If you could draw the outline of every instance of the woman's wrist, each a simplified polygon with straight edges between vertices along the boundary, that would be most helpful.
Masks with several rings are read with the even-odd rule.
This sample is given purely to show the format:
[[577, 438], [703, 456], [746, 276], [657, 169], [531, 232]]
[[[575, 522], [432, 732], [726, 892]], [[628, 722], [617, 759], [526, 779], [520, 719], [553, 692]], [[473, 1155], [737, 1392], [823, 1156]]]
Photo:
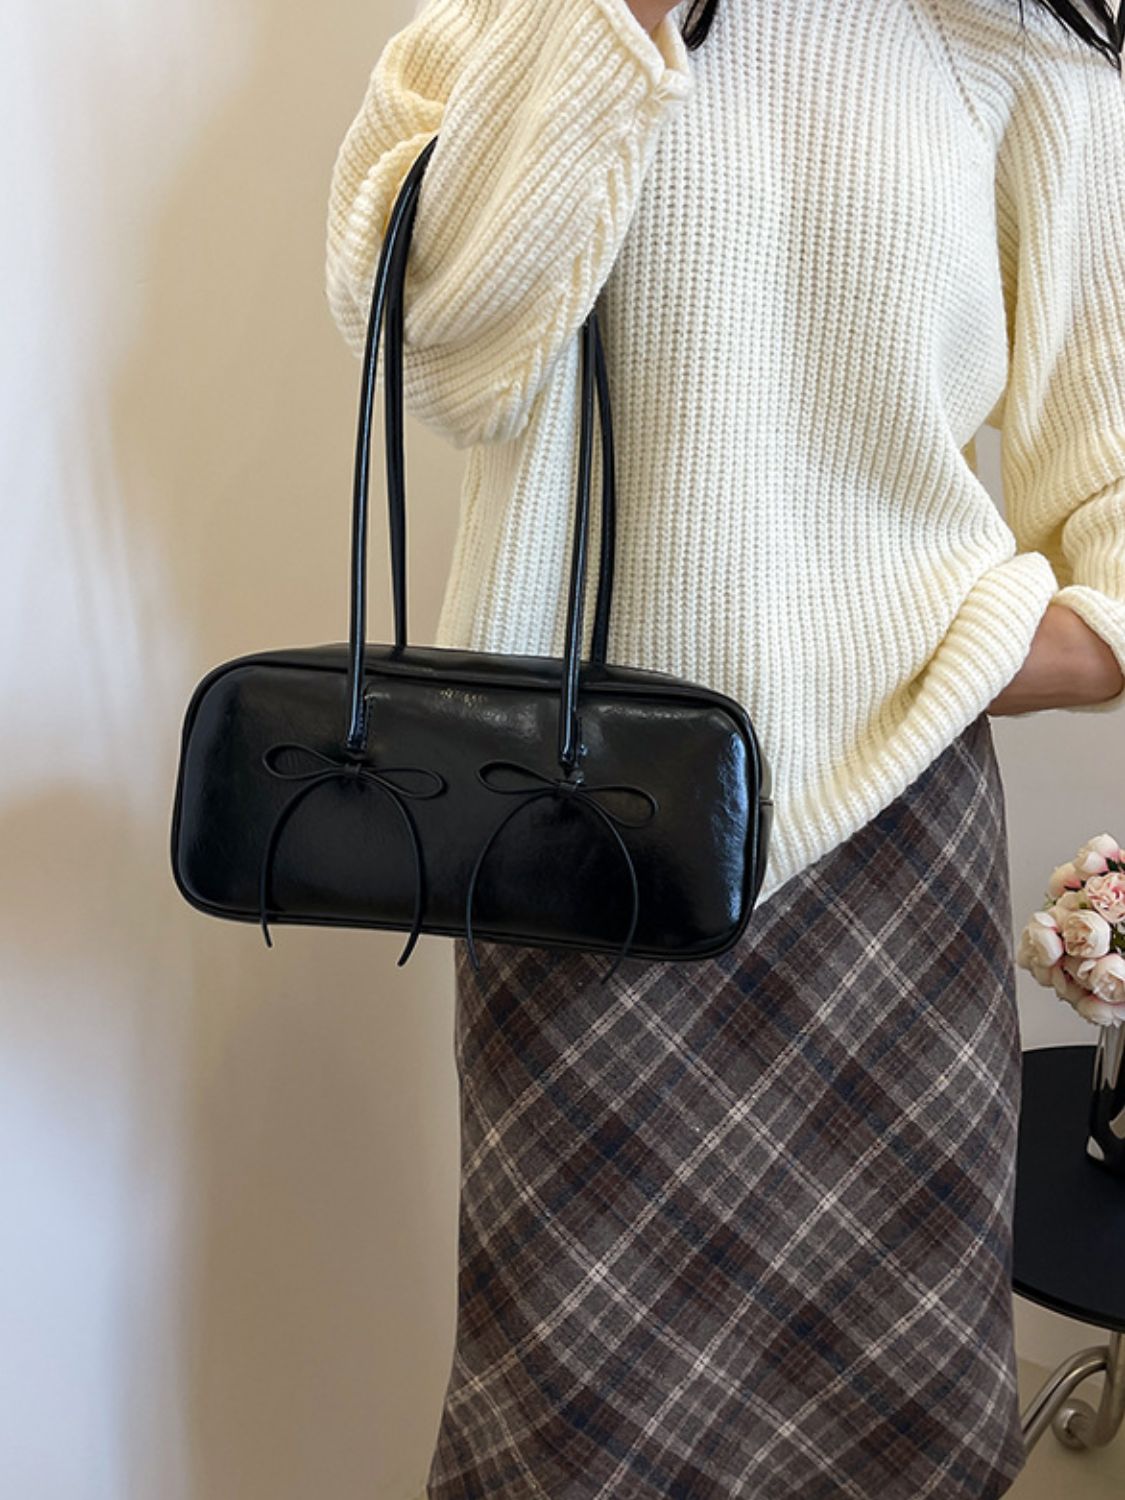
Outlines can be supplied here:
[[1116, 696], [1125, 688], [1125, 679], [1112, 648], [1069, 606], [1052, 601], [1046, 608], [1024, 664], [986, 710], [994, 714], [1015, 714], [1100, 703]]

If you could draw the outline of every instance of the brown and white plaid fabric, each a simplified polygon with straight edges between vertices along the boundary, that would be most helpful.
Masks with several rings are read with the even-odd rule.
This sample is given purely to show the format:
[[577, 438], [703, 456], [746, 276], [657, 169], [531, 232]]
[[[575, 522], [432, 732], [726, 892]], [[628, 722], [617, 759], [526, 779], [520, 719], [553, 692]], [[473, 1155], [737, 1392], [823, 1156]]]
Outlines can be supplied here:
[[628, 958], [603, 986], [608, 956], [480, 942], [483, 992], [457, 939], [455, 1045], [462, 1113], [458, 1323], [455, 1353], [427, 1486], [428, 1500], [725, 1500], [736, 1495], [761, 1500], [993, 1500], [1008, 1489], [1027, 1457], [1019, 1422], [1011, 1295], [1011, 1215], [1021, 1074], [1003, 792], [987, 714], [980, 715], [890, 806], [756, 909], [739, 944], [719, 957], [677, 965]]

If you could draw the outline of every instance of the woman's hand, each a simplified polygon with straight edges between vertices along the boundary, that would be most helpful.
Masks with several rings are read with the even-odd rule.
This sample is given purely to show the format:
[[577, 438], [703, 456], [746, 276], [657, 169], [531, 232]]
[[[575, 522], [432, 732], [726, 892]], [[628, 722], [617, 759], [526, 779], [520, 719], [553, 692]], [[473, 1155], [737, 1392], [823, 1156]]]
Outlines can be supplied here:
[[673, 9], [678, 0], [627, 0], [627, 4], [646, 31], [651, 35], [659, 23], [668, 12]]
[[1112, 649], [1074, 610], [1053, 601], [1046, 607], [1027, 657], [1019, 671], [986, 708], [986, 712], [998, 716], [1101, 702], [1118, 695], [1125, 687], [1125, 680]]

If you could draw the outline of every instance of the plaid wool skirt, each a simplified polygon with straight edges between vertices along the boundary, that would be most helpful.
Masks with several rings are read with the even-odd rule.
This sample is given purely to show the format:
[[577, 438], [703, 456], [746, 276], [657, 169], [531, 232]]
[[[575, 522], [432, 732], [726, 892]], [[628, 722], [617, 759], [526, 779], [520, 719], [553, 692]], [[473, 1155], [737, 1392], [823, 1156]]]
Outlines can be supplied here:
[[428, 1500], [722, 1500], [738, 1496], [764, 1500], [995, 1500], [1024, 1465], [1012, 1320], [1011, 1229], [1021, 1075], [1003, 786], [984, 712], [868, 824], [757, 906], [738, 945], [714, 959], [672, 964], [629, 958], [601, 985], [610, 956], [479, 942], [484, 988], [470, 968], [465, 940], [455, 940], [455, 1052], [461, 1102], [458, 1313], [454, 1356], [427, 1484]]

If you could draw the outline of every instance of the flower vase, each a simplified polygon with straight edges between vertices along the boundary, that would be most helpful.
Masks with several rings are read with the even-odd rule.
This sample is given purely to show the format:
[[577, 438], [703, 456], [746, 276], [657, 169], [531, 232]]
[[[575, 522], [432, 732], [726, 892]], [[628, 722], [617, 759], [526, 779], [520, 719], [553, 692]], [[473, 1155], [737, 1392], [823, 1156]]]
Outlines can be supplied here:
[[1125, 1178], [1125, 1024], [1103, 1024], [1098, 1027], [1099, 1037], [1094, 1050], [1094, 1063], [1086, 1154], [1108, 1170]]

